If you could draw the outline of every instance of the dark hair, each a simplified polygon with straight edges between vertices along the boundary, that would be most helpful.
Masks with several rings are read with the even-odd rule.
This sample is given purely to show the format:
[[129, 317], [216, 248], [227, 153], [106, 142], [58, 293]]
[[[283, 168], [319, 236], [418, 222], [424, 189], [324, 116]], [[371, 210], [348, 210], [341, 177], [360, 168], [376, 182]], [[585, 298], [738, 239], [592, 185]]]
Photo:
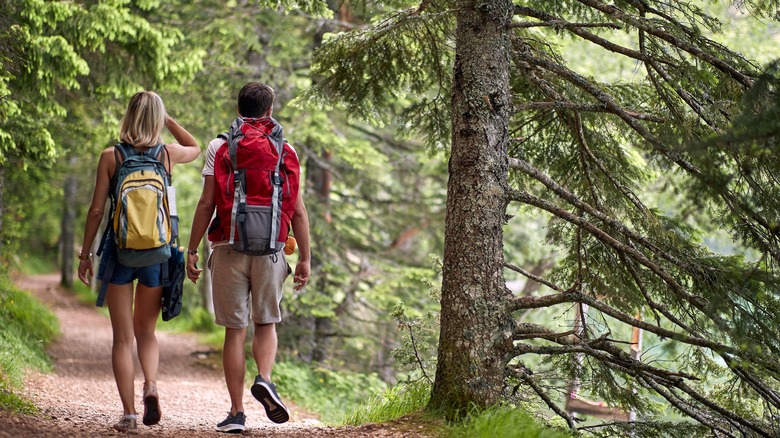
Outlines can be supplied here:
[[256, 82], [249, 82], [240, 89], [238, 96], [238, 111], [242, 117], [250, 117], [254, 118], [263, 116], [268, 109], [272, 106], [275, 96], [274, 90], [270, 86]]

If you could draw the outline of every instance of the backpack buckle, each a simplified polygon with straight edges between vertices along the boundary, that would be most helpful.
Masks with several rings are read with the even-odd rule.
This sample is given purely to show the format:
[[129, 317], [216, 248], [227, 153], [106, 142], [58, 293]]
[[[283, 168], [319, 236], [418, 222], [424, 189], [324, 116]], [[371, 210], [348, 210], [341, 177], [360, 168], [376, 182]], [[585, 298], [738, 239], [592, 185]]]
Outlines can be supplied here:
[[273, 185], [277, 186], [281, 186], [282, 184], [282, 179], [279, 173], [277, 172], [273, 172], [271, 177], [271, 181]]

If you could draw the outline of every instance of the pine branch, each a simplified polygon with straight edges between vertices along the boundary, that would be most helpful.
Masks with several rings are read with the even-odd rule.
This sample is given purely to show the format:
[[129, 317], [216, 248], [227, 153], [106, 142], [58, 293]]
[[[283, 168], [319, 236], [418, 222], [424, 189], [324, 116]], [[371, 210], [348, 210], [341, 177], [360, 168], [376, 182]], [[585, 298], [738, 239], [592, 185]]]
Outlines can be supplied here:
[[[605, 28], [620, 29], [620, 26], [613, 23], [582, 23], [570, 22], [563, 20], [549, 20], [541, 23], [537, 22], [524, 22], [511, 24], [509, 28], [522, 28], [545, 27], [551, 27], [557, 30], [563, 29], [582, 28]], [[516, 9], [523, 7], [516, 6]]]
[[[728, 353], [741, 357], [745, 356], [745, 353], [733, 347], [700, 337], [692, 336], [662, 328], [662, 327], [637, 319], [633, 316], [607, 305], [599, 300], [580, 291], [566, 291], [556, 294], [547, 295], [540, 297], [516, 297], [510, 306], [513, 311], [531, 308], [545, 308], [564, 303], [579, 303], [586, 304], [630, 326], [636, 327], [664, 338], [672, 339], [687, 344], [712, 350], [717, 352]], [[762, 364], [768, 369], [779, 374], [780, 370], [776, 365]]]
[[[686, 103], [689, 108], [710, 127], [717, 132], [721, 130], [715, 122], [709, 117], [705, 113], [704, 109], [691, 93], [684, 89], [680, 85], [667, 71], [663, 66], [653, 60], [649, 60], [645, 65], [648, 72], [648, 76], [652, 79], [656, 77], [651, 73], [654, 71], [662, 78], [669, 87], [673, 89], [681, 100]], [[662, 87], [657, 81], [653, 80], [653, 85], [658, 93], [662, 95]], [[673, 107], [668, 101], [667, 106]]]
[[[614, 113], [605, 106], [601, 104], [592, 105], [575, 103], [568, 101], [550, 101], [548, 102], [532, 102], [516, 105], [514, 107], [516, 112], [535, 110], [570, 110], [578, 112], [605, 113]], [[623, 111], [630, 116], [639, 120], [648, 121], [658, 123], [664, 123], [668, 122], [665, 118], [637, 111], [628, 110]]]
[[687, 385], [683, 379], [698, 379], [694, 376], [682, 373], [663, 370], [650, 366], [632, 358], [631, 356], [607, 342], [602, 338], [591, 340], [585, 340], [575, 344], [558, 347], [546, 346], [531, 346], [523, 343], [514, 348], [518, 356], [530, 352], [538, 354], [568, 354], [583, 353], [594, 358], [609, 367], [633, 376], [643, 381], [664, 397], [676, 407], [714, 430], [722, 431], [714, 421], [696, 410], [689, 402], [683, 400], [669, 389], [663, 387], [679, 389], [704, 407], [716, 413], [733, 425], [739, 425], [763, 436], [769, 437], [768, 433], [762, 428], [712, 401]]
[[780, 395], [762, 382], [752, 373], [742, 367], [735, 364], [736, 362], [734, 358], [727, 354], [720, 354], [729, 368], [743, 381], [749, 385], [769, 403], [779, 409], [780, 409]]
[[[567, 290], [543, 278], [535, 276], [516, 266], [507, 263], [505, 266], [558, 292], [557, 294], [552, 294], [539, 297], [513, 297], [510, 306], [511, 311], [536, 308], [545, 308], [564, 303], [580, 303], [588, 305], [626, 324], [655, 334], [660, 337], [672, 339], [686, 344], [710, 349], [721, 354], [731, 354], [760, 365], [772, 373], [780, 374], [780, 368], [777, 364], [762, 358], [756, 358], [751, 354], [727, 345], [704, 338], [695, 331], [686, 329], [691, 336], [686, 335], [660, 327], [660, 324], [654, 325], [644, 321], [638, 320], [633, 316], [609, 306], [591, 295], [584, 293], [573, 288]], [[665, 307], [662, 313], [668, 313], [672, 318], [672, 322], [679, 321]], [[680, 321], [681, 329], [687, 326]]]
[[639, 379], [654, 390], [663, 397], [671, 404], [682, 412], [700, 423], [705, 425], [710, 428], [713, 432], [718, 432], [728, 437], [737, 437], [733, 434], [714, 423], [714, 419], [707, 417], [702, 413], [697, 411], [691, 406], [671, 391], [664, 388], [657, 382], [653, 379], [647, 376], [641, 376], [640, 374]]
[[663, 30], [663, 28], [652, 23], [645, 19], [627, 13], [615, 6], [608, 5], [596, 0], [575, 0], [580, 3], [600, 11], [617, 20], [630, 25], [665, 41], [673, 46], [690, 54], [700, 59], [727, 74], [745, 87], [746, 89], [752, 86], [754, 79], [748, 75], [741, 72], [731, 65], [724, 61], [704, 51], [694, 44], [686, 42]]
[[640, 372], [652, 375], [654, 379], [664, 381], [666, 385], [670, 385], [683, 378], [696, 378], [690, 375], [659, 369], [629, 358], [618, 358], [593, 346], [605, 342], [600, 339], [594, 339], [580, 342], [576, 344], [560, 346], [520, 344], [516, 345], [513, 352], [515, 357], [531, 353], [545, 355], [567, 355], [580, 353], [585, 354], [598, 360], [599, 362], [609, 366], [613, 366], [620, 371], [628, 374], [635, 375]]
[[761, 436], [770, 437], [770, 435], [761, 427], [736, 414], [712, 401], [691, 388], [683, 381], [676, 382], [676, 387], [680, 389], [702, 405], [719, 414], [733, 424], [739, 424], [757, 433]]
[[510, 374], [518, 378], [530, 386], [534, 391], [547, 405], [555, 413], [566, 421], [570, 429], [573, 431], [577, 430], [576, 424], [573, 417], [562, 409], [538, 386], [530, 375], [526, 371], [525, 367], [518, 365], [508, 370]]
[[[525, 192], [512, 189], [509, 194], [511, 199], [541, 208], [571, 223], [582, 226], [603, 241], [617, 250], [627, 254], [651, 270], [662, 279], [681, 297], [692, 303], [696, 308], [703, 309], [706, 305], [704, 298], [690, 295], [671, 275], [658, 265], [652, 262], [641, 252], [617, 240], [591, 223], [579, 218], [549, 202]], [[509, 168], [520, 170], [543, 184], [549, 189], [574, 206], [603, 222], [630, 240], [638, 243], [677, 266], [684, 267], [689, 266], [670, 254], [662, 250], [643, 237], [628, 229], [623, 223], [604, 214], [581, 200], [526, 161], [514, 158], [509, 158]]]
[[[645, 53], [621, 46], [603, 38], [599, 37], [592, 33], [581, 29], [587, 26], [577, 26], [565, 20], [542, 11], [527, 7], [515, 5], [515, 14], [536, 18], [542, 20], [543, 24], [557, 28], [564, 29], [584, 39], [600, 46], [609, 51], [637, 60], [647, 62], [653, 61], [670, 63], [670, 61], [652, 57], [645, 54]], [[615, 29], [621, 29], [619, 25], [612, 24], [609, 26], [599, 26], [602, 27], [609, 27]], [[517, 26], [520, 27], [531, 27], [529, 26]]]
[[589, 94], [601, 102], [658, 151], [716, 193], [726, 204], [729, 210], [743, 221], [748, 231], [776, 261], [780, 263], [780, 249], [777, 244], [773, 244], [755, 228], [754, 222], [768, 232], [770, 236], [776, 240], [780, 240], [780, 227], [774, 227], [747, 202], [741, 200], [725, 186], [704, 173], [678, 153], [672, 150], [626, 113], [611, 96], [583, 77], [559, 64], [546, 59], [533, 56], [528, 49], [516, 52], [527, 64], [541, 67], [556, 74]]

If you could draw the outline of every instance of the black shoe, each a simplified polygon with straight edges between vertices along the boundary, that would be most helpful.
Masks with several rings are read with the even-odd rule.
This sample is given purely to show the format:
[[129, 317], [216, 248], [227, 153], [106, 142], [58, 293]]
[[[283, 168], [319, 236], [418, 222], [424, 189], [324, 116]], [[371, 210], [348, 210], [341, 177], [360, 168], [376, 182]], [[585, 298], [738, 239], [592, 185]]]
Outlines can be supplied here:
[[239, 411], [233, 416], [229, 411], [226, 419], [216, 425], [215, 430], [220, 432], [233, 433], [242, 433], [245, 429], [245, 425], [246, 417], [243, 412]]
[[289, 419], [289, 413], [286, 407], [282, 402], [276, 390], [275, 385], [265, 380], [259, 374], [251, 388], [252, 395], [264, 406], [267, 415], [270, 420], [276, 423], [286, 423]]

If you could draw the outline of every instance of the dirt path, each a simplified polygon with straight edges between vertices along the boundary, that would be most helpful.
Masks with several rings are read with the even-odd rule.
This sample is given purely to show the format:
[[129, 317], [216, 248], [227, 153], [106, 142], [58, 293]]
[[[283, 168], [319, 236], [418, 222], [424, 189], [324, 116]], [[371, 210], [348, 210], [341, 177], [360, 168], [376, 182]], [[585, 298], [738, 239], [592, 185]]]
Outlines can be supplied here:
[[[35, 436], [53, 437], [116, 436], [111, 426], [121, 416], [121, 407], [110, 364], [111, 329], [108, 317], [91, 306], [78, 303], [72, 295], [58, 287], [59, 275], [21, 277], [16, 283], [19, 288], [28, 291], [53, 310], [60, 321], [62, 337], [49, 349], [55, 363], [53, 374], [31, 373], [25, 379], [26, 392], [43, 414], [43, 419], [0, 413], [0, 438]], [[159, 425], [149, 427], [139, 424], [138, 434], [169, 437], [226, 436], [213, 430], [214, 424], [223, 419], [230, 405], [221, 371], [207, 357], [207, 348], [198, 344], [193, 335], [157, 331], [161, 354], [158, 387], [163, 416]], [[310, 415], [291, 404], [291, 422], [278, 426], [266, 418], [263, 408], [246, 390], [244, 403], [247, 417], [245, 436], [310, 437], [329, 437], [352, 438], [372, 436], [421, 436], [405, 431], [406, 427], [390, 428], [370, 425], [359, 428], [348, 427], [338, 428], [325, 427]], [[142, 413], [141, 395], [143, 378], [136, 357], [136, 408]]]

